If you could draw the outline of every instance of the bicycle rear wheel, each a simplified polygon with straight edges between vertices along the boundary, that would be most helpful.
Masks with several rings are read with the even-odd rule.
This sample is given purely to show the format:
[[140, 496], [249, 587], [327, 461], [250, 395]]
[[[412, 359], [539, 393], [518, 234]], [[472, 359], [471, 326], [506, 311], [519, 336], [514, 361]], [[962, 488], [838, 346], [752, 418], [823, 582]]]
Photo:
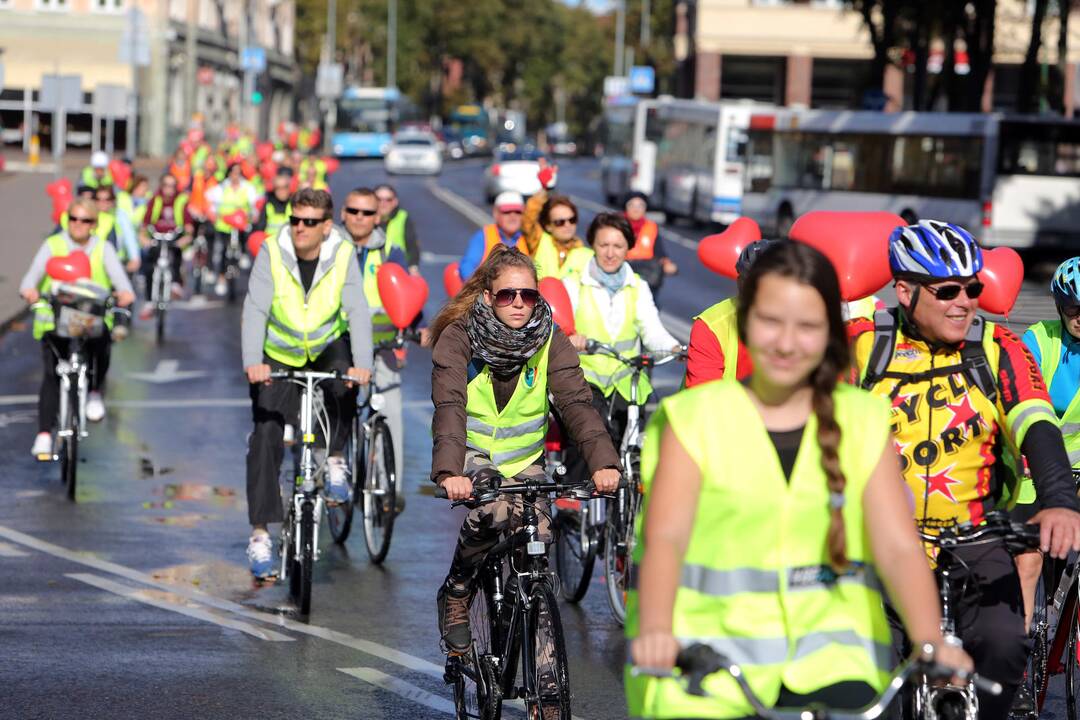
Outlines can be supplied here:
[[348, 444], [345, 451], [346, 455], [350, 462], [350, 475], [349, 482], [351, 490], [349, 500], [334, 506], [327, 505], [327, 513], [328, 525], [333, 541], [342, 546], [349, 537], [352, 523], [356, 498], [360, 488], [360, 477], [364, 474], [360, 469], [362, 465], [362, 458], [359, 449], [362, 437], [359, 420], [355, 420]]
[[493, 611], [494, 604], [485, 582], [481, 581], [481, 586], [470, 604], [470, 626], [472, 634], [472, 648], [468, 654], [458, 659], [454, 687], [455, 709], [459, 720], [500, 720], [502, 697], [494, 661], [493, 633], [497, 630], [492, 624], [496, 616]]
[[525, 700], [528, 717], [540, 720], [570, 720], [571, 714], [568, 664], [561, 618], [554, 593], [547, 582], [538, 582], [530, 589], [530, 606], [528, 622], [528, 629], [532, 647], [532, 678], [523, 678], [523, 685], [527, 690]]
[[1069, 637], [1063, 660], [1065, 678], [1066, 708], [1068, 720], [1077, 720], [1078, 716], [1077, 709], [1078, 692], [1080, 692], [1080, 661], [1077, 656], [1078, 648], [1078, 623], [1080, 623], [1080, 602], [1073, 604], [1073, 608], [1068, 621], [1068, 627]]
[[380, 417], [373, 422], [368, 447], [362, 505], [365, 541], [371, 561], [376, 564], [382, 563], [389, 552], [396, 512], [397, 481], [394, 454], [393, 440], [386, 422]]
[[638, 496], [635, 489], [627, 488], [620, 491], [613, 511], [608, 518], [606, 542], [604, 553], [604, 569], [606, 592], [609, 606], [617, 623], [622, 626], [625, 621], [627, 592], [630, 586], [632, 567], [632, 555], [634, 540], [634, 520]]
[[1048, 667], [1049, 655], [1047, 605], [1053, 599], [1048, 597], [1044, 579], [1050, 571], [1050, 567], [1045, 567], [1038, 580], [1033, 597], [1033, 610], [1029, 634], [1032, 641], [1032, 649], [1029, 656], [1025, 680], [1036, 704], [1036, 713], [1040, 708], [1041, 703], [1044, 698], [1049, 678]]
[[290, 593], [301, 614], [305, 616], [310, 615], [312, 583], [314, 564], [314, 506], [312, 502], [306, 501], [301, 504], [300, 517], [295, 520], [293, 532], [300, 534], [299, 555], [295, 550], [295, 539], [289, 551], [292, 555], [292, 561], [289, 569], [290, 581]]
[[581, 601], [587, 592], [591, 581], [602, 528], [591, 523], [590, 505], [588, 501], [573, 500], [575, 501], [556, 501], [555, 506], [557, 510], [553, 525], [556, 543], [555, 552], [557, 572], [560, 580], [562, 597], [570, 602], [576, 603]]

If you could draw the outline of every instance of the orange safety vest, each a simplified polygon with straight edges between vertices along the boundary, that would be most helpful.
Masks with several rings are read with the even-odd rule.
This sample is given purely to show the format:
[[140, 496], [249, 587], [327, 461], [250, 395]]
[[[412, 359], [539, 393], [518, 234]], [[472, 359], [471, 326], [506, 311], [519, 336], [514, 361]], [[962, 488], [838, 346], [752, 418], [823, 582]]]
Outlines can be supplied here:
[[[481, 264], [488, 258], [494, 247], [500, 244], [504, 244], [497, 227], [495, 224], [489, 224], [484, 226], [484, 232], [485, 246]], [[524, 234], [517, 241], [515, 247], [523, 253], [528, 254], [526, 245], [524, 241]]]
[[629, 251], [626, 257], [627, 260], [651, 260], [654, 256], [656, 240], [658, 236], [658, 227], [656, 223], [652, 221], [646, 220], [639, 235], [636, 238], [635, 244]]
[[178, 190], [182, 192], [187, 190], [191, 181], [191, 169], [190, 164], [179, 165], [173, 161], [169, 167], [168, 173], [177, 180]]

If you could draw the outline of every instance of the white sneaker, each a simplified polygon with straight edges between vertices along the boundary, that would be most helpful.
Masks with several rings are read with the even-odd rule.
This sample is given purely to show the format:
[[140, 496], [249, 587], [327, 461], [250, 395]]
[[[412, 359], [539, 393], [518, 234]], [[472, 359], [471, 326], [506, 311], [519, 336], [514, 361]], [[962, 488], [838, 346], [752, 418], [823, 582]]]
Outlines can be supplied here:
[[256, 579], [266, 579], [276, 576], [276, 567], [273, 556], [273, 543], [268, 533], [262, 532], [255, 532], [250, 538], [247, 553], [252, 574]]
[[328, 503], [335, 504], [347, 503], [350, 498], [350, 491], [347, 468], [344, 459], [340, 457], [328, 457], [327, 462], [327, 475], [325, 492]]
[[284, 445], [291, 446], [295, 444], [295, 429], [293, 425], [289, 424], [284, 424], [283, 441]]
[[99, 422], [105, 418], [106, 410], [101, 393], [96, 391], [91, 391], [88, 395], [86, 407], [86, 416], [89, 421], [94, 422]]
[[32, 446], [31, 453], [36, 459], [44, 461], [51, 461], [53, 456], [53, 440], [50, 432], [39, 432], [36, 436]]
[[228, 291], [227, 280], [223, 277], [219, 277], [215, 284], [215, 294], [219, 297], [225, 297]]

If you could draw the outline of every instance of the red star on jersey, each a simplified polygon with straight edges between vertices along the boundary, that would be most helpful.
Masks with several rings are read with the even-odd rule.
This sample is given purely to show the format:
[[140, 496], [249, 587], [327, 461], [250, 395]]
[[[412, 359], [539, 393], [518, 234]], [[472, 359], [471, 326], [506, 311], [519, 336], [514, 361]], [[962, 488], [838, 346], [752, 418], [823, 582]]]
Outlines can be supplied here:
[[955, 402], [946, 408], [952, 413], [952, 419], [947, 426], [950, 429], [963, 427], [969, 421], [973, 418], [978, 417], [979, 413], [974, 408], [971, 403], [969, 395], [964, 394], [959, 402]]
[[960, 483], [960, 481], [952, 478], [948, 474], [956, 465], [951, 465], [937, 473], [926, 477], [926, 482], [929, 489], [928, 498], [935, 493], [939, 493], [953, 503], [958, 503], [951, 490], [951, 485]]

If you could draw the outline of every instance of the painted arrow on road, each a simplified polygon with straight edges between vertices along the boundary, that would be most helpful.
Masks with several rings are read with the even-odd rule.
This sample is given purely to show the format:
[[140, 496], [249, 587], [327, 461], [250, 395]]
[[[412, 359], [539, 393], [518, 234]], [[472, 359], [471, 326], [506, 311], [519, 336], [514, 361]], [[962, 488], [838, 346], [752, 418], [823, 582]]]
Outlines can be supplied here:
[[130, 377], [154, 384], [164, 384], [179, 381], [205, 377], [208, 373], [201, 371], [179, 371], [179, 360], [160, 360], [153, 372], [136, 372], [128, 373]]

